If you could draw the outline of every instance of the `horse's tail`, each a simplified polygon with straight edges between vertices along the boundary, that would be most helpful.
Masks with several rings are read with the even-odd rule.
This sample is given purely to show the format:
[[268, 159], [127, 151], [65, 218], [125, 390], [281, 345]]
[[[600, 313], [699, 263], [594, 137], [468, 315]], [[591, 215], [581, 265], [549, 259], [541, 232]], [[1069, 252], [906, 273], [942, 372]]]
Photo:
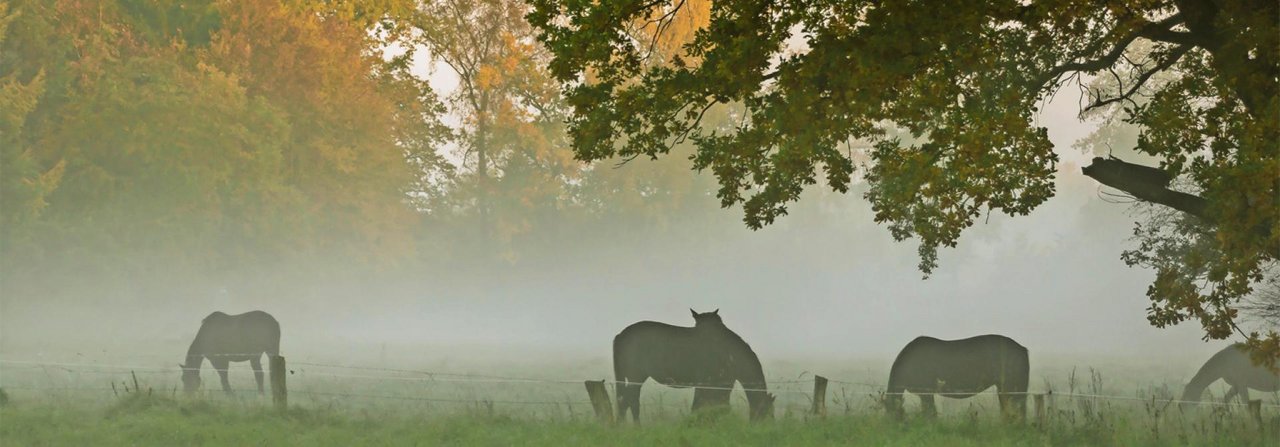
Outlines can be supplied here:
[[906, 390], [907, 375], [909, 372], [906, 363], [908, 357], [923, 337], [920, 337], [909, 343], [897, 356], [891, 366], [886, 389], [881, 402], [888, 414], [894, 417], [902, 417], [904, 413], [903, 403]]
[[[1026, 417], [1028, 392], [1029, 388], [1030, 372], [1029, 349], [1009, 339], [1011, 346], [1007, 349], [1012, 352], [1004, 359], [1007, 365], [1001, 365], [1003, 376], [1001, 382], [997, 387], [997, 391], [1002, 394], [1000, 398], [1001, 409], [1006, 415], [1021, 419]], [[1006, 403], [1010, 404], [1006, 408]]]
[[1013, 341], [1012, 346], [1012, 355], [1008, 358], [1009, 376], [1005, 378], [1005, 383], [1011, 392], [1024, 393], [1028, 390], [1030, 378], [1029, 350], [1025, 347]]
[[280, 352], [280, 346], [281, 332], [279, 324], [272, 318], [272, 324], [268, 349], [267, 354], [272, 357], [279, 356]]
[[617, 417], [620, 423], [630, 405], [627, 397], [626, 374], [623, 370], [621, 357], [623, 356], [624, 352], [623, 334], [619, 334], [613, 341], [613, 363], [615, 386], [615, 395], [617, 407]]
[[273, 316], [265, 312], [257, 311], [261, 316], [260, 320], [264, 322], [265, 329], [262, 333], [266, 338], [264, 346], [262, 348], [269, 358], [279, 356], [280, 352], [280, 347], [281, 331], [279, 323]]

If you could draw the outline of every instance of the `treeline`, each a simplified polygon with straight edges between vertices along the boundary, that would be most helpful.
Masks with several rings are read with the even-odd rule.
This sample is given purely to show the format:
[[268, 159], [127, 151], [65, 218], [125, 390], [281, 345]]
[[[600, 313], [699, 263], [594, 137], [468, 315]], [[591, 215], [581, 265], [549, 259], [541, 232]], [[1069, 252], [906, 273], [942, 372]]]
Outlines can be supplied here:
[[[463, 0], [422, 3], [409, 0], [296, 1], [292, 0], [0, 0], [0, 267], [6, 300], [46, 299], [78, 280], [95, 289], [105, 277], [132, 288], [155, 279], [196, 278], [213, 286], [266, 280], [286, 271], [305, 276], [382, 271], [437, 274], [453, 269], [513, 265], [586, 246], [643, 244], [662, 231], [695, 243], [708, 215], [737, 220], [716, 208], [714, 181], [691, 171], [687, 159], [672, 157], [618, 167], [625, 159], [587, 165], [574, 160], [562, 125], [568, 108], [545, 70], [548, 59], [525, 20], [523, 3], [507, 0]], [[458, 73], [459, 87], [447, 96], [434, 91], [413, 67], [440, 63]]]

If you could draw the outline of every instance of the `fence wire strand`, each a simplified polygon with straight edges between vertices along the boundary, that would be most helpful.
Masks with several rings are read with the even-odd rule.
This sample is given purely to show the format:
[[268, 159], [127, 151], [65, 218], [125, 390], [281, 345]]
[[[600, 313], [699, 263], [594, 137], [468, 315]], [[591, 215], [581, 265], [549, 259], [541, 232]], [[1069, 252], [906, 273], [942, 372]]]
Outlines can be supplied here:
[[[344, 365], [299, 361], [290, 362], [289, 366], [302, 366], [421, 375], [420, 377], [362, 374], [345, 374], [312, 370], [305, 368], [290, 368], [290, 374], [305, 377], [328, 377], [352, 379], [424, 382], [502, 384], [555, 384], [560, 385], [581, 384], [591, 379], [554, 379], [451, 372]], [[112, 374], [124, 376], [134, 373], [149, 374], [179, 374], [179, 368], [136, 365], [119, 365], [94, 363], [50, 362], [0, 359], [0, 365], [16, 365], [22, 369], [54, 368], [73, 374]], [[990, 392], [980, 391], [940, 391], [932, 394], [945, 396], [950, 394], [1040, 395], [1070, 398], [1216, 406], [1244, 406], [1248, 404], [1235, 402], [1201, 401], [1091, 393], [1039, 391], [1013, 392]], [[590, 405], [589, 401], [520, 401], [485, 399], [452, 399], [356, 393], [344, 393], [306, 390], [290, 390], [291, 394], [303, 395], [427, 401], [461, 403], [483, 403], [563, 405], [568, 403]], [[829, 383], [867, 388], [872, 396], [922, 394], [906, 392], [887, 392], [882, 384], [827, 378]], [[772, 393], [810, 395], [807, 391], [777, 388], [771, 389], [758, 389], [697, 385], [674, 387], [732, 391], [737, 388], [746, 391], [765, 391]], [[111, 388], [41, 387], [21, 387], [3, 386], [10, 389], [68, 391], [73, 390], [115, 391]], [[790, 384], [813, 383], [804, 380], [766, 381], [773, 384]], [[635, 383], [605, 379], [595, 381], [613, 385]], [[228, 369], [228, 373], [245, 374], [253, 371], [238, 369]], [[1262, 402], [1264, 408], [1280, 408], [1280, 404]]]

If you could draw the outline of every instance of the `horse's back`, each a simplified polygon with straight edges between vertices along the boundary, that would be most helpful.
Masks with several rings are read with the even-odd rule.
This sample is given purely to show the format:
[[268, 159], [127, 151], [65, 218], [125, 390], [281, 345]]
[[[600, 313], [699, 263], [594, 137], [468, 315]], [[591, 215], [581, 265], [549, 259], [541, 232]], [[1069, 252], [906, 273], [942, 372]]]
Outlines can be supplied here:
[[613, 349], [615, 378], [637, 380], [650, 377], [663, 384], [677, 386], [728, 380], [734, 375], [732, 358], [745, 358], [745, 353], [723, 349], [721, 343], [703, 331], [690, 327], [685, 327], [650, 321], [641, 321], [627, 327], [615, 337]]
[[660, 322], [646, 320], [634, 323], [623, 329], [615, 338], [615, 339], [633, 334], [642, 334], [646, 335], [655, 334], [663, 334], [686, 331], [693, 328], [688, 327], [678, 326]]
[[272, 355], [278, 354], [281, 333], [279, 324], [275, 318], [263, 311], [252, 311], [234, 315], [230, 315], [216, 310], [204, 319], [197, 337], [201, 339], [210, 354], [249, 354], [265, 352]]
[[209, 324], [214, 323], [214, 324], [226, 321], [226, 320], [232, 316], [220, 311], [214, 311], [204, 318], [202, 321], [203, 324]]
[[279, 324], [277, 320], [267, 312], [255, 310], [239, 314], [232, 315], [219, 311], [213, 312], [202, 320], [204, 325], [231, 325], [245, 327], [250, 327], [273, 328], [278, 332], [279, 328]]
[[626, 349], [633, 346], [643, 348], [649, 345], [662, 344], [685, 341], [690, 339], [692, 328], [651, 321], [641, 321], [628, 326], [616, 335], [614, 339], [615, 354], [619, 349]]
[[1028, 349], [1008, 337], [990, 334], [955, 340], [945, 340], [924, 336], [912, 340], [899, 354], [892, 365], [890, 382], [909, 387], [935, 387], [938, 380], [967, 388], [983, 388], [992, 384], [991, 379], [1007, 380], [1011, 379], [1024, 383], [1029, 373]]
[[944, 340], [927, 336], [921, 336], [914, 339], [903, 348], [900, 355], [915, 352], [927, 352], [933, 355], [954, 356], [967, 356], [997, 353], [1007, 356], [1011, 354], [1015, 356], [1027, 354], [1027, 349], [1009, 337], [993, 334], [989, 334], [954, 340]]
[[1261, 365], [1254, 364], [1243, 344], [1237, 343], [1222, 349], [1212, 357], [1207, 364], [1216, 364], [1223, 371], [1222, 376], [1231, 386], [1238, 386], [1242, 385], [1262, 391], [1280, 391], [1280, 375]]

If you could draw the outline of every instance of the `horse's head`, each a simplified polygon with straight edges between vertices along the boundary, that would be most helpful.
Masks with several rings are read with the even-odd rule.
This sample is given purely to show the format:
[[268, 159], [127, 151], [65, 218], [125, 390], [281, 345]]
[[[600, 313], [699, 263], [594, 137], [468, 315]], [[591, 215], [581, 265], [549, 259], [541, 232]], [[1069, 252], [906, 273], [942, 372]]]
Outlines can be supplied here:
[[1185, 411], [1196, 406], [1196, 405], [1201, 399], [1204, 389], [1203, 387], [1198, 386], [1194, 382], [1185, 387], [1179, 404], [1179, 408]]
[[695, 327], [724, 327], [724, 323], [718, 314], [718, 309], [711, 312], [698, 313], [692, 309], [689, 309], [695, 321]]
[[192, 367], [185, 365], [179, 365], [182, 370], [182, 380], [184, 391], [189, 394], [194, 392], [199, 389], [201, 382], [198, 366]]
[[776, 395], [763, 391], [756, 391], [752, 392], [748, 392], [748, 399], [750, 407], [750, 419], [753, 421], [770, 420], [774, 419], [774, 404], [776, 399]]

